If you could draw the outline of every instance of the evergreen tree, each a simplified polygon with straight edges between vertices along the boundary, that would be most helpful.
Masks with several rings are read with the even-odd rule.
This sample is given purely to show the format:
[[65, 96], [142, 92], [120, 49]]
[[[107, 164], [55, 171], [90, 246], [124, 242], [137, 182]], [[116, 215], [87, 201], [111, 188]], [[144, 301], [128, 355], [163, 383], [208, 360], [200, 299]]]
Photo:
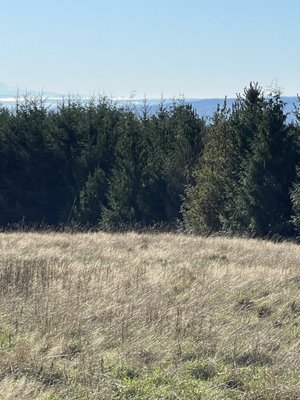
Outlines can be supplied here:
[[183, 196], [187, 185], [191, 182], [193, 170], [198, 163], [200, 158], [203, 146], [203, 138], [206, 126], [205, 121], [196, 114], [191, 105], [182, 102], [174, 102], [173, 106], [169, 109], [164, 108], [162, 105], [157, 116], [154, 121], [154, 131], [158, 141], [157, 150], [161, 160], [157, 162], [161, 165], [162, 186], [164, 193], [164, 200], [162, 205], [164, 208], [165, 221], [172, 223], [179, 220], [181, 216], [180, 212]]
[[[291, 199], [293, 211], [292, 216], [292, 223], [296, 232], [299, 236], [300, 230], [300, 169], [298, 164], [297, 171], [295, 181], [293, 187], [291, 191]], [[300, 98], [298, 95], [298, 103], [299, 104], [295, 105], [294, 112], [295, 119], [296, 119], [294, 127], [296, 133], [298, 149], [298, 155], [300, 152]]]
[[[162, 222], [174, 226], [181, 217], [181, 210], [186, 227], [194, 232], [207, 233], [223, 230], [254, 235], [289, 235], [293, 233], [292, 224], [300, 232], [300, 219], [300, 171], [295, 178], [299, 155], [299, 125], [287, 124], [283, 101], [277, 93], [265, 96], [257, 84], [251, 83], [242, 96], [238, 97], [231, 110], [227, 109], [226, 104], [215, 113], [209, 126], [195, 112], [191, 106], [183, 101], [176, 102], [169, 108], [161, 104], [157, 113], [152, 113], [146, 102], [140, 115], [135, 108], [126, 109], [105, 99], [92, 99], [88, 102], [68, 98], [56, 107], [47, 108], [44, 99], [27, 97], [24, 102], [18, 102], [15, 110], [0, 109], [0, 225], [23, 221], [27, 224], [44, 224], [56, 225], [76, 222], [88, 226], [100, 224], [103, 228], [117, 228], [136, 225], [148, 226]], [[295, 114], [299, 121], [299, 113], [296, 109]]]
[[107, 193], [109, 182], [115, 162], [115, 150], [118, 139], [119, 132], [119, 123], [123, 116], [123, 110], [117, 108], [111, 103], [107, 99], [103, 98], [97, 102], [93, 99], [90, 100], [85, 109], [85, 117], [86, 121], [84, 145], [83, 144], [80, 158], [85, 171], [83, 174], [84, 183], [77, 200], [73, 215], [73, 219], [78, 223], [88, 225], [97, 225], [101, 219], [101, 211], [103, 207], [107, 207]]
[[87, 133], [86, 110], [81, 101], [77, 99], [67, 98], [62, 101], [58, 106], [57, 110], [52, 114], [53, 124], [52, 136], [54, 140], [54, 146], [53, 150], [59, 163], [59, 170], [58, 168], [59, 179], [64, 182], [64, 187], [62, 193], [60, 190], [60, 201], [59, 208], [61, 211], [59, 218], [62, 224], [68, 223], [73, 219], [76, 205], [79, 200], [80, 192], [84, 185], [88, 175], [85, 157], [82, 156], [87, 146], [88, 137]]
[[292, 233], [290, 221], [291, 217], [291, 202], [289, 196], [290, 191], [295, 178], [295, 166], [297, 162], [297, 150], [294, 128], [286, 123], [286, 116], [284, 112], [284, 104], [279, 95], [271, 95], [266, 98], [257, 84], [250, 84], [249, 88], [245, 89], [244, 96], [240, 96], [235, 103], [231, 114], [227, 119], [223, 113], [216, 113], [209, 131], [200, 165], [195, 174], [196, 185], [187, 189], [187, 197], [183, 208], [186, 225], [194, 231], [207, 233], [222, 230], [229, 230], [235, 233], [244, 233], [261, 236], [278, 234], [283, 235], [288, 235]]
[[231, 175], [232, 161], [234, 150], [234, 141], [228, 120], [230, 113], [225, 101], [224, 106], [218, 108], [213, 117], [209, 128], [207, 129], [204, 144], [204, 150], [199, 165], [195, 170], [193, 176], [195, 182], [187, 187], [185, 200], [182, 209], [185, 226], [189, 231], [205, 234], [218, 231], [222, 229], [222, 217], [224, 211], [228, 189], [229, 179]]
[[[291, 203], [289, 195], [295, 176], [295, 166], [297, 162], [297, 149], [295, 139], [295, 132], [292, 126], [286, 124], [286, 116], [284, 112], [284, 104], [278, 94], [263, 99], [253, 107], [251, 103], [242, 110], [242, 118], [244, 113], [252, 115], [253, 111], [258, 118], [250, 121], [250, 140], [244, 142], [240, 152], [240, 166], [233, 192], [232, 201], [228, 206], [229, 216], [226, 222], [233, 231], [262, 236], [275, 234], [288, 235], [292, 233], [290, 221], [291, 217]], [[238, 129], [239, 138], [243, 139], [243, 129]]]
[[114, 166], [108, 192], [108, 206], [103, 208], [102, 221], [102, 226], [107, 229], [112, 229], [123, 226], [130, 226], [142, 221], [143, 207], [141, 196], [143, 188], [143, 169], [146, 161], [141, 134], [140, 126], [136, 117], [133, 113], [128, 111], [121, 122], [120, 129], [119, 139], [116, 145], [116, 162]]
[[95, 225], [99, 224], [101, 217], [101, 209], [104, 203], [105, 203], [106, 187], [107, 186], [105, 174], [98, 166], [93, 173], [89, 173], [88, 178], [83, 188], [80, 192], [79, 200], [79, 204], [75, 212], [76, 214], [75, 219], [81, 223], [88, 225]]

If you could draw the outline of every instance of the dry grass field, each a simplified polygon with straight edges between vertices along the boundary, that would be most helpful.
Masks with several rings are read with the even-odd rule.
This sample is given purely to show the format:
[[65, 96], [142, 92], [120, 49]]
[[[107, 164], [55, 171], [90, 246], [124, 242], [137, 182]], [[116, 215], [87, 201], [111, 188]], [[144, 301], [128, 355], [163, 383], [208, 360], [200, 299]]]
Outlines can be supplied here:
[[115, 234], [1, 233], [0, 239], [0, 400], [126, 399], [169, 400], [229, 399], [292, 400], [300, 399], [300, 247], [290, 243], [276, 244], [259, 240], [220, 238], [206, 238], [168, 234]]

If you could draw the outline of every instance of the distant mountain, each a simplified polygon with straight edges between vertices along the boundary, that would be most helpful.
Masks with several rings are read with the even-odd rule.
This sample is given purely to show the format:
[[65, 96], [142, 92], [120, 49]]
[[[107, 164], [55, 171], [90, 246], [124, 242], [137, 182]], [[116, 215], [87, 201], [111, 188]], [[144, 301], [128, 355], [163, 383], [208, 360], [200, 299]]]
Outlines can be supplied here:
[[[42, 91], [38, 92], [18, 87], [11, 87], [2, 82], [0, 82], [0, 99], [7, 99], [7, 101], [11, 100], [12, 101], [16, 96], [21, 97], [27, 94], [34, 95], [39, 95], [42, 93], [44, 97], [59, 98], [63, 97], [63, 95], [58, 93], [46, 91]], [[3, 104], [3, 101], [0, 102]]]
[[0, 97], [3, 98], [8, 97], [12, 97], [16, 95], [17, 93], [17, 89], [15, 88], [10, 87], [5, 84], [1, 82], [0, 83]]
[[[190, 99], [186, 98], [185, 102], [192, 105], [192, 106], [199, 116], [206, 118], [210, 118], [217, 109], [218, 105], [223, 106], [225, 98], [203, 99]], [[293, 118], [293, 112], [295, 105], [299, 102], [297, 97], [289, 97], [281, 97], [285, 104], [284, 112], [288, 114], [288, 121], [291, 121]], [[156, 113], [162, 100], [154, 100], [152, 99], [147, 101], [151, 113]], [[136, 107], [137, 111], [139, 112], [143, 106], [145, 100], [135, 100], [131, 101], [127, 100], [120, 103], [122, 104], [131, 104]], [[236, 99], [237, 98], [226, 98], [227, 106], [230, 108]], [[167, 107], [172, 106], [174, 100], [164, 100], [164, 106]]]
[[[218, 104], [222, 106], [224, 103], [224, 99], [187, 99], [187, 102], [190, 103], [200, 116], [207, 117], [212, 116], [218, 105]], [[289, 97], [285, 96], [281, 98], [285, 104], [284, 110], [288, 115], [288, 119], [289, 121], [293, 119], [293, 115], [292, 113], [296, 104], [299, 103], [297, 97]], [[236, 99], [235, 98], [227, 99], [227, 106], [230, 108]]]

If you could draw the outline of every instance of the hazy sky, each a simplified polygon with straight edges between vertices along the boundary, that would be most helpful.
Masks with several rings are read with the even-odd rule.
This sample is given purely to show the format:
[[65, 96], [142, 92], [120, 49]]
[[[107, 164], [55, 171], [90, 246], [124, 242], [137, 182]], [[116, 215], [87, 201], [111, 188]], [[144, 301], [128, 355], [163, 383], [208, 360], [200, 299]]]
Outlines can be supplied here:
[[300, 0], [90, 0], [19, 0], [1, 1], [0, 46], [1, 52], [0, 81], [12, 86], [26, 87], [32, 90], [49, 90], [62, 93], [103, 94], [110, 96], [130, 96], [135, 90], [137, 97], [183, 96], [199, 98], [233, 96], [252, 80], [258, 81], [264, 88], [271, 85], [272, 80], [277, 80], [285, 95], [295, 95], [300, 92], [300, 47], [299, 30]]

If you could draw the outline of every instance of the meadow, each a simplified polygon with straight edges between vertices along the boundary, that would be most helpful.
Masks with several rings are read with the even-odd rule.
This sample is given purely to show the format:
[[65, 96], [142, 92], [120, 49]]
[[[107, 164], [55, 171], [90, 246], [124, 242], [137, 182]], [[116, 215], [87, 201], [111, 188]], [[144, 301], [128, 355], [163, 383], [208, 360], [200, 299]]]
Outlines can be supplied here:
[[215, 237], [200, 237], [177, 234], [126, 233], [122, 234], [94, 233], [0, 233], [0, 400], [83, 400], [90, 399], [177, 400], [224, 399], [295, 400], [300, 398], [300, 247], [292, 243], [275, 243], [254, 239]]

